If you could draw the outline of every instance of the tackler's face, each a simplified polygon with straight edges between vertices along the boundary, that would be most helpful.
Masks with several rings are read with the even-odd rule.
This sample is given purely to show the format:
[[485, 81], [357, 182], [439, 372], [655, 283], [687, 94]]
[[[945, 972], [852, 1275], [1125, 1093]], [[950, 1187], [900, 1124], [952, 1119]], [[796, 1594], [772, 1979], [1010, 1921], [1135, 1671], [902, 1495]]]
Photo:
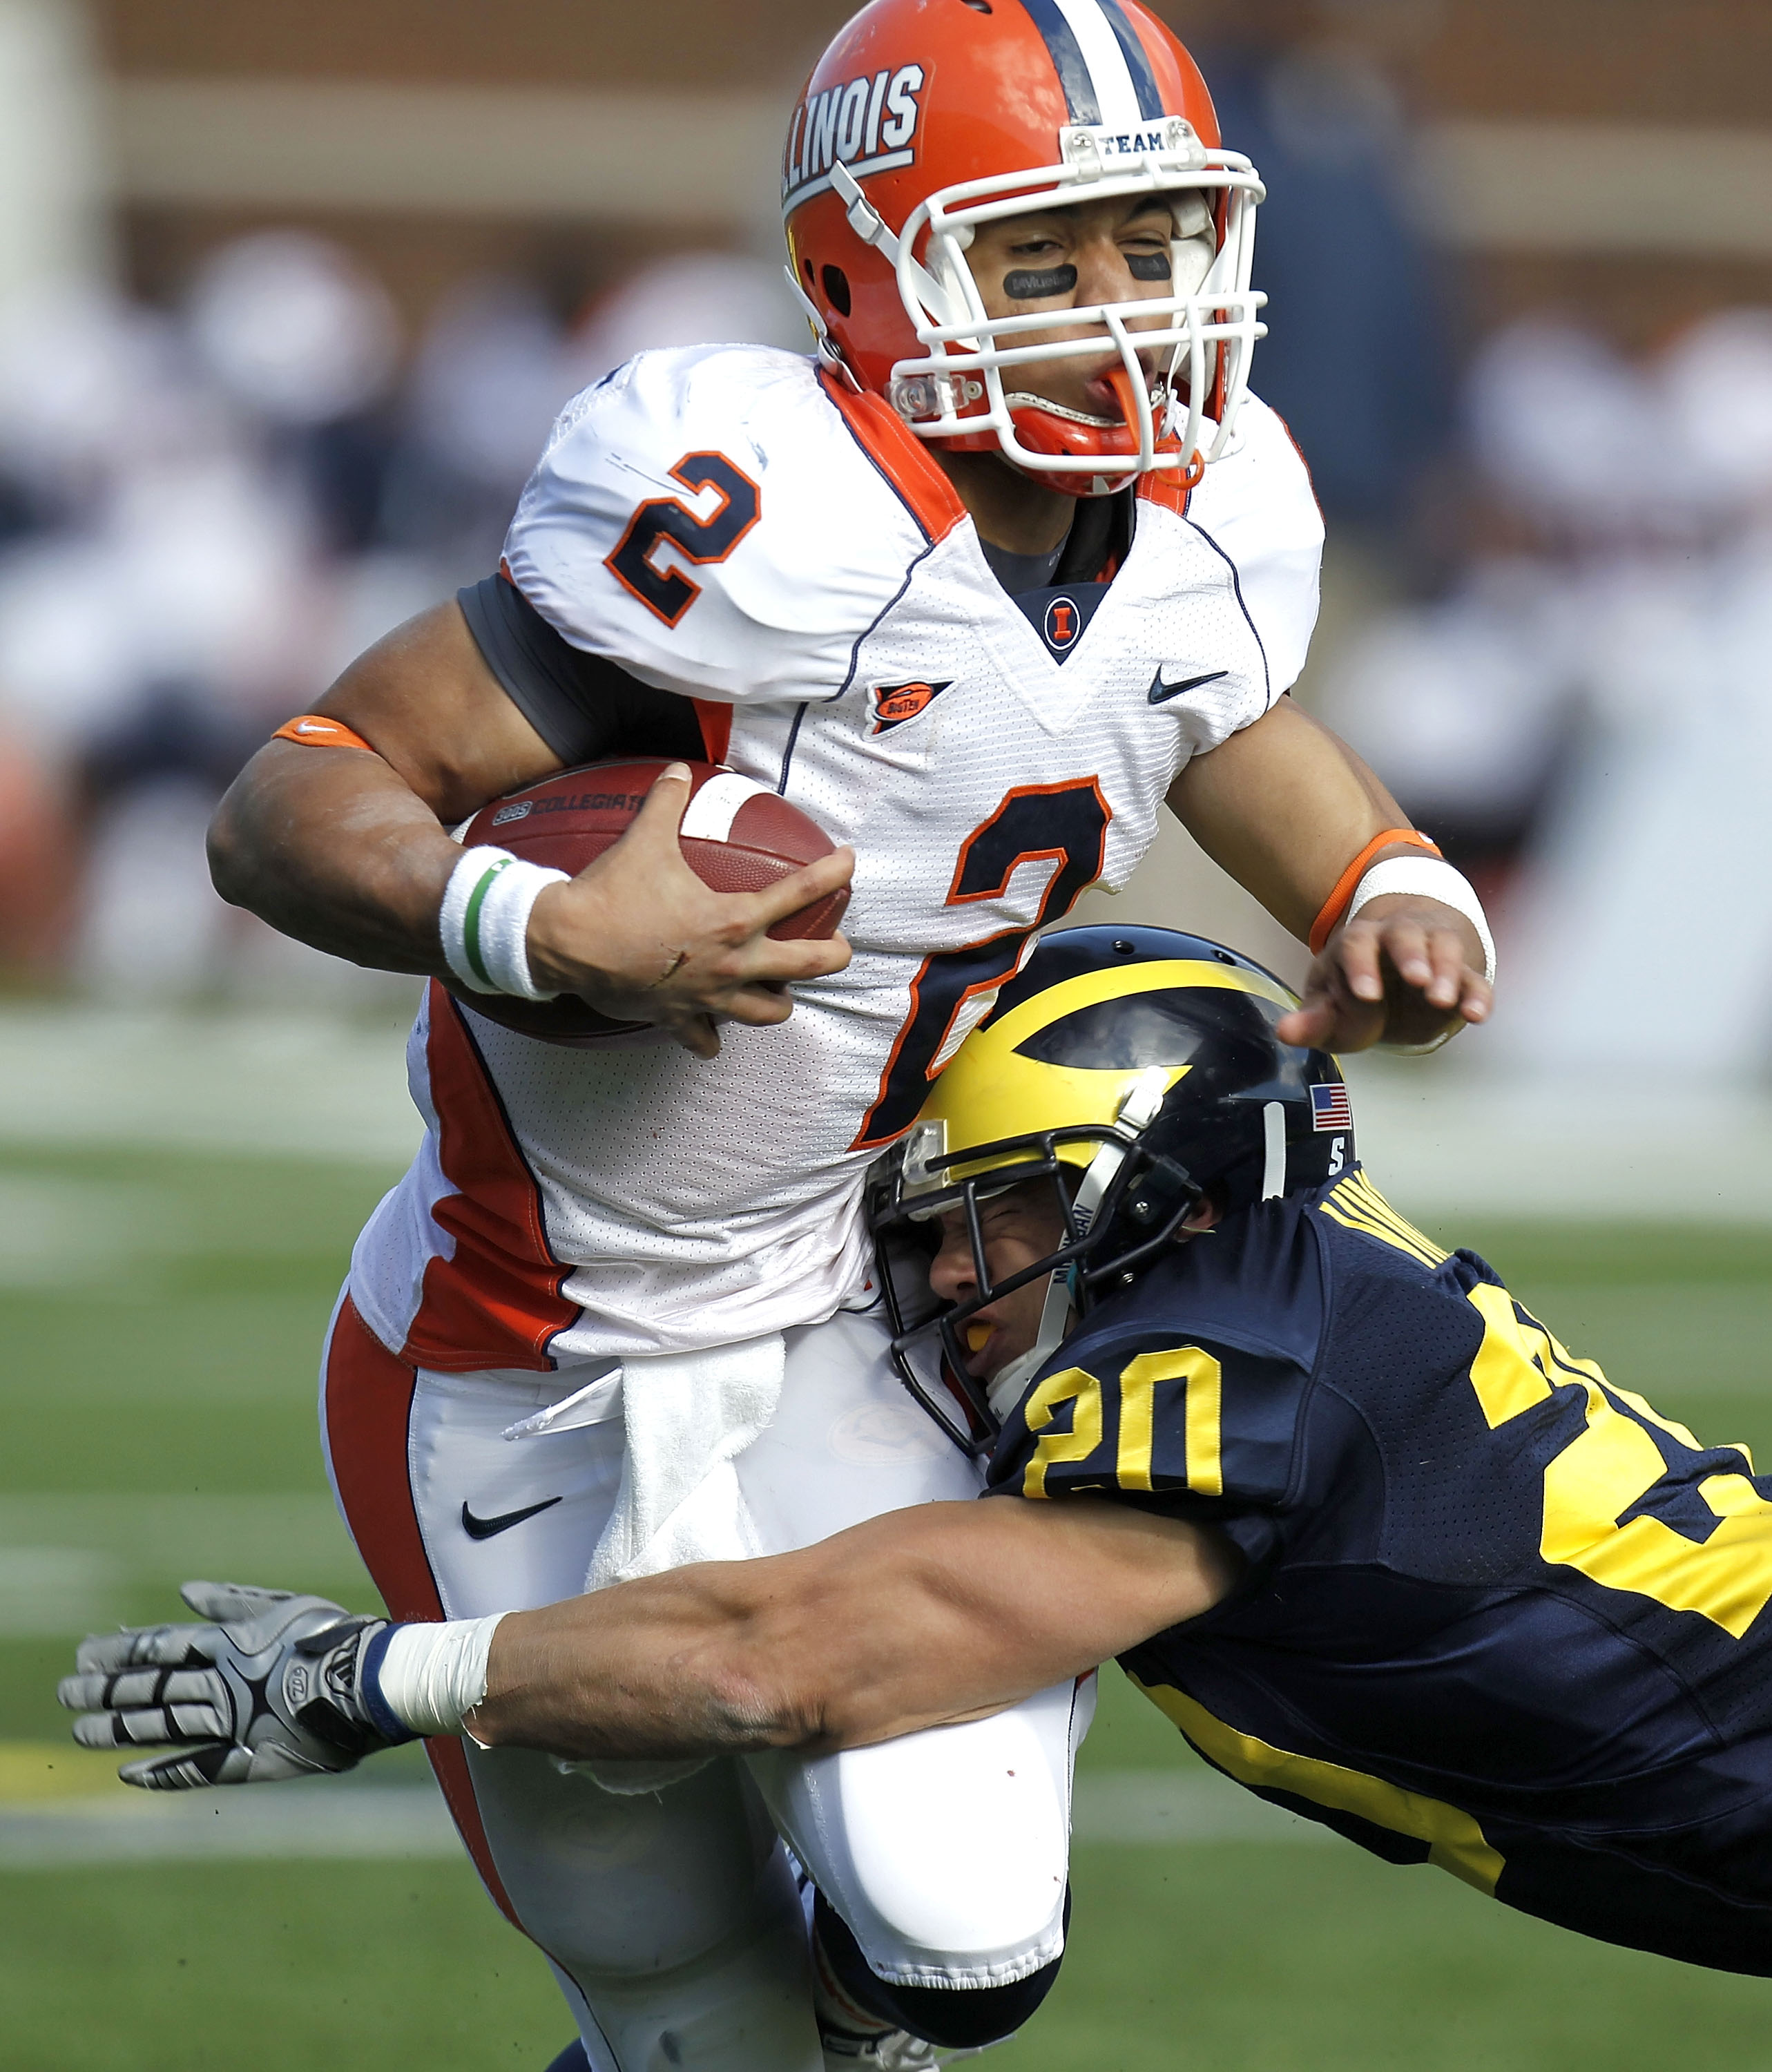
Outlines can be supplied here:
[[[1209, 196], [1198, 190], [1079, 203], [999, 219], [976, 225], [967, 256], [982, 301], [993, 318], [1052, 311], [1052, 329], [1018, 335], [1015, 343], [1026, 346], [1099, 336], [1104, 347], [1100, 356], [1023, 364], [1013, 371], [1014, 388], [1094, 419], [1126, 421], [1125, 401], [1114, 384], [1124, 379], [1122, 361], [1100, 323], [1064, 324], [1063, 310], [1163, 299], [1197, 290], [1211, 267], [1216, 245]], [[1153, 376], [1166, 349], [1139, 356]], [[1169, 314], [1153, 313], [1147, 327], [1158, 329], [1174, 320]], [[1136, 334], [1141, 322], [1134, 317], [1126, 327]]]
[[[999, 1285], [1047, 1258], [1067, 1243], [1067, 1236], [1050, 1182], [1041, 1181], [1013, 1187], [982, 1202], [978, 1209], [985, 1266], [992, 1285]], [[968, 1368], [975, 1379], [986, 1381], [1032, 1347], [1038, 1334], [1050, 1277], [1043, 1275], [981, 1309], [967, 1324]], [[964, 1211], [956, 1207], [941, 1216], [941, 1244], [930, 1269], [931, 1288], [948, 1303], [968, 1300], [981, 1284]]]
[[[979, 1221], [985, 1268], [991, 1285], [999, 1285], [1050, 1258], [1070, 1241], [1050, 1179], [1018, 1185], [979, 1203]], [[980, 1309], [966, 1325], [968, 1371], [975, 1379], [987, 1383], [1034, 1346], [1039, 1332], [1051, 1276], [1041, 1275]], [[954, 1305], [972, 1298], [981, 1284], [964, 1211], [957, 1207], [941, 1215], [939, 1247], [928, 1271], [931, 1289], [942, 1301]], [[1208, 1196], [1191, 1208], [1173, 1240], [1178, 1244], [1211, 1228], [1220, 1219], [1218, 1205]]]

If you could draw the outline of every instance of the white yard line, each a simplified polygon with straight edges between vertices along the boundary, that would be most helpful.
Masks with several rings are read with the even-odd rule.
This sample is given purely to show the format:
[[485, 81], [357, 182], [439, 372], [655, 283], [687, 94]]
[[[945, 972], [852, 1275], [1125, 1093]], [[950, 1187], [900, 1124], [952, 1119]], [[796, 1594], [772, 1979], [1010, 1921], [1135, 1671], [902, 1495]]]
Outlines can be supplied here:
[[[1759, 1092], [1704, 1092], [1596, 1074], [1577, 1081], [1526, 1082], [1484, 1075], [1476, 1036], [1470, 1051], [1417, 1060], [1359, 1058], [1350, 1061], [1358, 1147], [1377, 1182], [1404, 1214], [1442, 1218], [1469, 1214], [1772, 1222], [1772, 1101]], [[392, 1009], [370, 1022], [290, 1013], [130, 1012], [70, 1005], [34, 1005], [0, 1010], [0, 1145], [93, 1145], [282, 1155], [376, 1164], [397, 1173], [418, 1141], [419, 1122], [405, 1089], [402, 1022]]]
[[105, 1630], [142, 1608], [143, 1585], [165, 1592], [160, 1617], [173, 1621], [186, 1616], [168, 1586], [192, 1577], [242, 1581], [338, 1593], [359, 1609], [373, 1608], [374, 1594], [331, 1498], [326, 1494], [197, 1495], [79, 1493], [0, 1495], [0, 1639]]
[[1462, 1213], [1513, 1217], [1772, 1223], [1772, 1103], [1763, 1093], [1692, 1091], [1642, 1075], [1537, 1082], [1489, 1076], [1451, 1054], [1416, 1059], [1361, 1056], [1345, 1061], [1352, 1090], [1358, 1149], [1375, 1183], [1404, 1215], [1448, 1219]]
[[[313, 1858], [430, 1858], [454, 1856], [460, 1848], [440, 1798], [429, 1784], [380, 1786], [321, 1782], [189, 1794], [125, 1794], [119, 1790], [43, 1803], [0, 1807], [0, 1871], [71, 1868], [132, 1861]], [[1312, 1845], [1334, 1840], [1327, 1830], [1269, 1806], [1211, 1773], [1155, 1771], [1087, 1773], [1077, 1779], [1073, 1833], [1079, 1844], [1184, 1846], [1223, 1843]]]
[[393, 1013], [361, 1023], [299, 1013], [134, 1012], [67, 1005], [12, 1006], [0, 1013], [0, 1143], [258, 1153], [385, 1165], [397, 1173], [417, 1144], [421, 1124], [405, 1092], [403, 1021]]
[[440, 1857], [456, 1855], [460, 1847], [440, 1797], [430, 1786], [331, 1787], [304, 1784], [160, 1795], [117, 1790], [102, 1797], [0, 1808], [0, 1871], [61, 1868], [135, 1861], [235, 1859]]

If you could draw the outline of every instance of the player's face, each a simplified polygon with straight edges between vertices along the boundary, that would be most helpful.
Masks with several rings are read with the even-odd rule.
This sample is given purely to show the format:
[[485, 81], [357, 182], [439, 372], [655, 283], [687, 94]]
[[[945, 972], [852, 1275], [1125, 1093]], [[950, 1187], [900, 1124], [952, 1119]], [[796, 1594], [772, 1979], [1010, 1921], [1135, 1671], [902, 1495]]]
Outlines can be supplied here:
[[[1197, 290], [1212, 261], [1215, 234], [1210, 202], [1202, 192], [1185, 191], [1160, 196], [1079, 203], [977, 225], [968, 258], [987, 311], [994, 317], [1164, 298]], [[1110, 421], [1124, 421], [1124, 413], [1108, 377], [1120, 364], [1102, 326], [1055, 323], [1052, 329], [1014, 336], [1017, 345], [1100, 337], [1104, 353], [1005, 369], [1005, 386]], [[1128, 328], [1167, 327], [1174, 319], [1155, 312], [1149, 319], [1130, 319]], [[1154, 374], [1158, 352], [1153, 352], [1146, 371]]]
[[[1056, 1252], [1069, 1239], [1049, 1182], [1041, 1180], [1009, 1190], [979, 1206], [986, 1268], [992, 1285], [999, 1285]], [[968, 1324], [969, 1373], [986, 1381], [1032, 1347], [1038, 1334], [1050, 1277], [1042, 1275], [979, 1310]], [[978, 1277], [963, 1211], [955, 1209], [941, 1216], [941, 1245], [929, 1269], [930, 1287], [943, 1301], [956, 1303], [970, 1299], [978, 1289]], [[1219, 1209], [1210, 1198], [1202, 1198], [1183, 1220], [1176, 1243], [1213, 1227], [1219, 1219]]]
[[[996, 1196], [981, 1205], [980, 1217], [987, 1269], [993, 1284], [998, 1284], [1050, 1256], [1066, 1242], [1066, 1232], [1049, 1182], [1032, 1182]], [[1049, 1276], [1042, 1276], [979, 1311], [968, 1324], [970, 1372], [986, 1380], [1032, 1346], [1038, 1334]], [[956, 1209], [941, 1218], [942, 1244], [930, 1270], [931, 1287], [945, 1301], [967, 1301], [977, 1291], [977, 1275], [963, 1213]]]

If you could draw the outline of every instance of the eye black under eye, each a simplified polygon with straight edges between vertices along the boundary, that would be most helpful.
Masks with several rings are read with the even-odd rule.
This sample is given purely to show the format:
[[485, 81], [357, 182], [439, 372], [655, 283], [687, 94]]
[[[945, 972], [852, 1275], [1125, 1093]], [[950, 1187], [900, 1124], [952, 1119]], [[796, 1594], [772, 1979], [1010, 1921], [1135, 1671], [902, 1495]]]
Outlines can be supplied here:
[[1167, 252], [1135, 253], [1125, 254], [1129, 273], [1134, 279], [1144, 281], [1167, 281], [1173, 278], [1170, 257]]
[[1078, 284], [1078, 270], [1074, 265], [1067, 264], [1048, 269], [1012, 270], [1005, 276], [1004, 291], [1013, 299], [1040, 299], [1073, 291]]

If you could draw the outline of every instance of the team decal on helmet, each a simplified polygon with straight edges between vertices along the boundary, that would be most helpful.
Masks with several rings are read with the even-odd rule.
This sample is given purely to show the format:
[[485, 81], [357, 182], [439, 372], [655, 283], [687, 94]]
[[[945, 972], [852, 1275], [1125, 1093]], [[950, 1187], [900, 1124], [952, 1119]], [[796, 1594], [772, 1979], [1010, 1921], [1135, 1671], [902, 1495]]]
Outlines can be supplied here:
[[808, 95], [799, 103], [790, 124], [783, 175], [783, 205], [787, 210], [829, 187], [832, 166], [841, 161], [857, 179], [910, 165], [915, 158], [914, 142], [919, 113], [918, 97], [927, 79], [924, 67], [912, 62], [890, 72], [882, 69]]

